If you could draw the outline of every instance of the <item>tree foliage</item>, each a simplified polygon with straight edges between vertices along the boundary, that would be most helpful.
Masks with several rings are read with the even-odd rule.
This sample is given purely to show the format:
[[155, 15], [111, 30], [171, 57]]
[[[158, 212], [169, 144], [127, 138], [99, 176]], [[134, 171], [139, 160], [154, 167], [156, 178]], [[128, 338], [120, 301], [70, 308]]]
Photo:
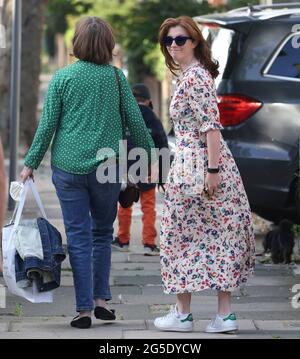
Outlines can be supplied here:
[[[227, 4], [218, 8], [211, 8], [206, 1], [194, 0], [186, 0], [184, 1], [176, 0], [96, 0], [92, 1], [88, 0], [49, 0], [49, 7], [48, 12], [50, 15], [48, 22], [48, 28], [64, 33], [67, 26], [67, 19], [69, 15], [69, 25], [73, 26], [79, 15], [86, 13], [86, 15], [99, 16], [105, 19], [113, 26], [117, 40], [125, 51], [125, 57], [128, 68], [130, 80], [135, 82], [142, 80], [145, 75], [152, 75], [159, 79], [163, 79], [165, 69], [164, 60], [161, 54], [158, 42], [158, 34], [161, 23], [168, 17], [177, 17], [181, 15], [195, 16], [219, 11], [223, 11], [251, 4], [257, 4], [259, 0], [229, 0]], [[69, 31], [67, 38], [70, 40], [71, 36]]]
[[68, 15], [80, 15], [86, 13], [92, 6], [93, 1], [89, 0], [49, 0], [48, 11], [48, 21], [49, 19], [48, 25], [52, 24], [57, 33], [64, 33], [67, 29], [68, 24], [66, 19]]
[[89, 9], [91, 9], [93, 2], [92, 0], [48, 0], [48, 5], [46, 17], [46, 42], [47, 48], [49, 55], [53, 57], [55, 52], [55, 34], [59, 33], [64, 35], [68, 28], [68, 23], [67, 19], [69, 15], [78, 16], [87, 13]]
[[160, 80], [164, 75], [164, 61], [158, 45], [158, 34], [161, 23], [168, 17], [177, 17], [181, 15], [195, 16], [213, 11], [206, 2], [201, 3], [199, 0], [188, 0], [182, 1], [166, 0], [162, 1], [156, 0], [148, 0], [144, 1], [132, 0], [122, 1], [114, 0], [110, 1], [106, 0], [98, 0], [93, 8], [95, 14], [103, 17], [109, 21], [115, 29], [117, 40], [125, 50], [130, 78], [134, 82], [139, 81], [146, 75], [153, 75]]

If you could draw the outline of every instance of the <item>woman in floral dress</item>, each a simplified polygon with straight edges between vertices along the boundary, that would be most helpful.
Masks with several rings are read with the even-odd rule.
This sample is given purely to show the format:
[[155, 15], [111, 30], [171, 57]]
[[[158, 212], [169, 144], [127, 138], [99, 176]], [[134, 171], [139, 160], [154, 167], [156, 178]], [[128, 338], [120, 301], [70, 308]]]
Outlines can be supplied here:
[[175, 157], [167, 180], [163, 215], [161, 221], [161, 270], [164, 292], [177, 295], [177, 303], [166, 316], [157, 318], [154, 323], [159, 330], [189, 331], [193, 329], [193, 318], [190, 312], [191, 293], [207, 289], [214, 289], [218, 291], [218, 313], [206, 329], [207, 332], [228, 332], [237, 330], [236, 316], [231, 310], [231, 292], [246, 282], [249, 275], [253, 273], [255, 246], [250, 208], [239, 172], [231, 153], [220, 132], [222, 128], [219, 117], [214, 79], [218, 74], [218, 64], [212, 60], [209, 48], [194, 20], [188, 17], [166, 19], [160, 29], [160, 45], [166, 60], [166, 66], [175, 74], [180, 69], [180, 75], [177, 80], [176, 87], [170, 106], [170, 114], [174, 127], [176, 139]]

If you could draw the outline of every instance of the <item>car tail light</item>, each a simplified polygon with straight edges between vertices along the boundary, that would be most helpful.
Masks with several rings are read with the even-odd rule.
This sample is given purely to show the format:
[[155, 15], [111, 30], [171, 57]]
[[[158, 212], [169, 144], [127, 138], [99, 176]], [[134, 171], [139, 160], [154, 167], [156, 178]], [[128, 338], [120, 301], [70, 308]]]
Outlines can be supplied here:
[[262, 107], [262, 103], [250, 97], [243, 95], [233, 94], [228, 95], [222, 95], [218, 96], [218, 106], [220, 113], [220, 121], [223, 126], [232, 126], [237, 125], [241, 123], [251, 116]]

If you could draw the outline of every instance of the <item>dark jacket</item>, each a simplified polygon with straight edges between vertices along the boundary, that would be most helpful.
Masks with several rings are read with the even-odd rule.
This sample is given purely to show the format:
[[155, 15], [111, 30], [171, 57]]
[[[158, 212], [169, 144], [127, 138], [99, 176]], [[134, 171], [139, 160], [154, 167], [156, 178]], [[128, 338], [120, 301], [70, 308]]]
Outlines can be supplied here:
[[[152, 138], [156, 148], [160, 149], [164, 148], [168, 148], [168, 142], [166, 134], [164, 130], [161, 122], [151, 108], [147, 106], [139, 104], [139, 107], [146, 125]], [[151, 184], [147, 184], [138, 182], [138, 186], [141, 191], [146, 191], [152, 188], [155, 188], [156, 184], [155, 183]], [[161, 159], [159, 159], [159, 184], [163, 184], [165, 180], [162, 177], [162, 166]], [[127, 141], [128, 151], [135, 147], [134, 146], [130, 134], [126, 136]], [[132, 164], [136, 161], [128, 161], [128, 169]]]
[[37, 222], [41, 238], [43, 253], [43, 260], [36, 257], [25, 257], [23, 261], [17, 252], [15, 258], [16, 282], [27, 281], [31, 282], [34, 280], [37, 285], [38, 291], [42, 292], [54, 289], [60, 286], [61, 267], [61, 263], [66, 257], [62, 244], [62, 239], [59, 231], [44, 218], [38, 218]]

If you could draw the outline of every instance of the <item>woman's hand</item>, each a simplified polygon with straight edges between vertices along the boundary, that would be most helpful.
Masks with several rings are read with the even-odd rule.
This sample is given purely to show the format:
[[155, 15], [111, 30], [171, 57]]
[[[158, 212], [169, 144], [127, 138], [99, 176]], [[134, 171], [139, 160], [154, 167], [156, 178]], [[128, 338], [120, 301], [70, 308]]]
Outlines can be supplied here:
[[26, 166], [24, 166], [24, 167], [20, 174], [21, 181], [24, 183], [29, 177], [33, 179], [34, 181], [33, 170], [33, 169]]
[[218, 188], [221, 182], [221, 178], [219, 173], [207, 173], [205, 180], [205, 187], [207, 190], [210, 197], [214, 195]]

